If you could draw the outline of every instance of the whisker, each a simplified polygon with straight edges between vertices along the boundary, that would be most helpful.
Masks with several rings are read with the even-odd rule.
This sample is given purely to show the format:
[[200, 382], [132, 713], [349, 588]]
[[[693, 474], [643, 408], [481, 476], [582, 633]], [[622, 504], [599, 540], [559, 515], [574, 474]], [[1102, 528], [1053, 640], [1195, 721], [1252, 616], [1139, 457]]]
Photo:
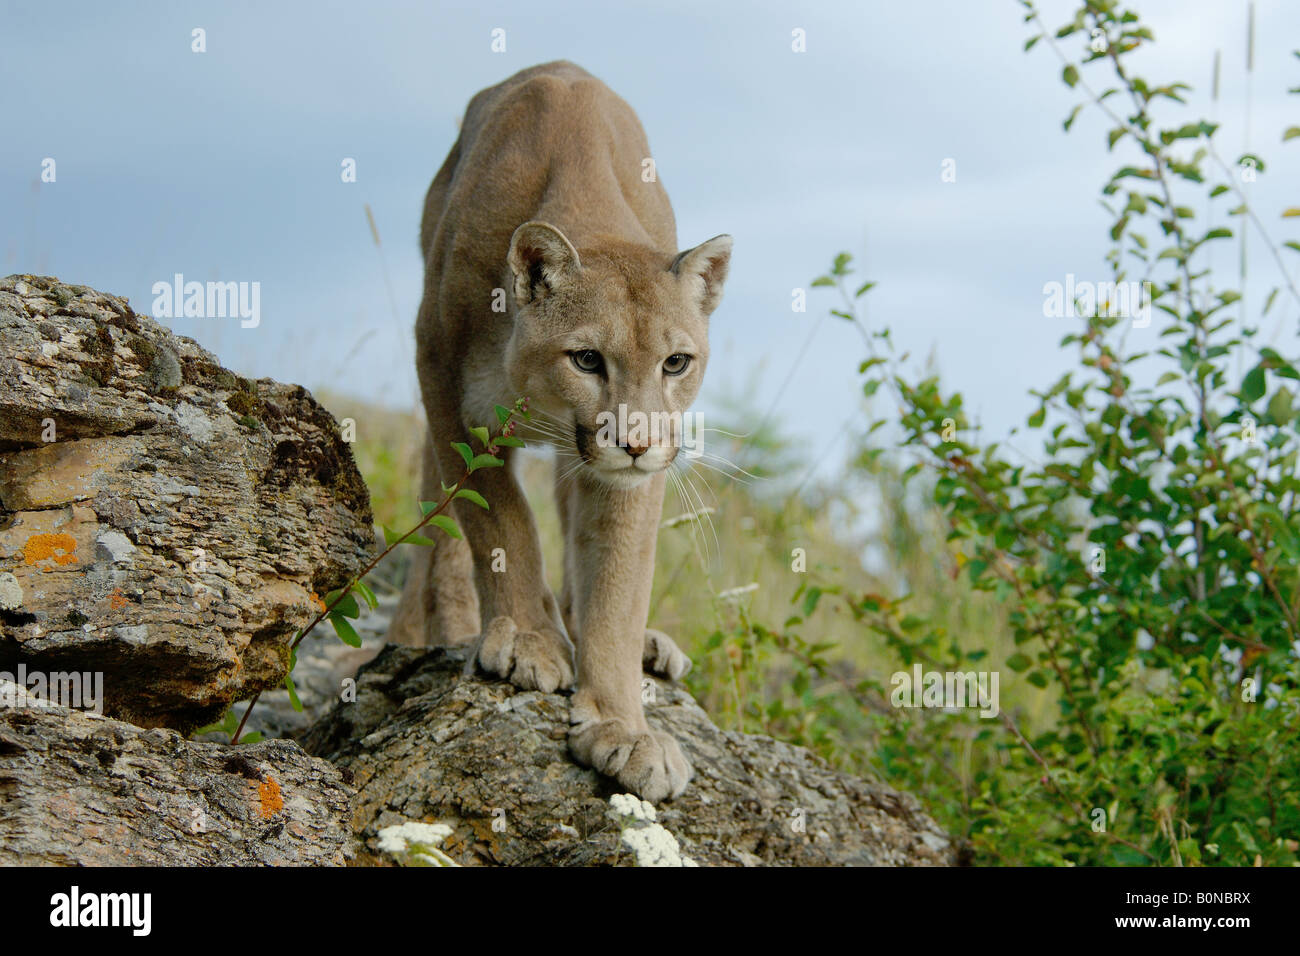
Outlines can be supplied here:
[[[686, 472], [675, 472], [674, 478], [688, 509], [696, 512], [707, 522], [719, 558], [721, 549], [711, 517], [711, 509], [706, 508], [698, 491], [694, 486]], [[692, 534], [698, 554], [702, 549], [701, 562], [707, 573], [710, 556], [708, 540], [697, 528], [698, 521], [692, 523]]]
[[[729, 478], [734, 478], [736, 474], [743, 475], [750, 479], [761, 481], [769, 480], [766, 476], [758, 475], [748, 471], [740, 466], [720, 456], [708, 453], [701, 453], [690, 460]], [[724, 471], [717, 463], [727, 467], [731, 472]], [[741, 483], [749, 484], [748, 480]]]
[[[687, 510], [694, 511], [694, 507], [684, 487], [680, 474], [670, 468], [668, 474], [673, 482], [679, 498]], [[701, 553], [698, 531], [696, 527], [697, 522], [691, 522], [690, 530], [692, 545], [697, 557], [701, 562], [702, 569], [707, 568], [706, 559]]]
[[[709, 532], [713, 539], [717, 557], [721, 559], [721, 546], [712, 517], [712, 510], [705, 507], [702, 494], [698, 490], [692, 477], [689, 472], [682, 476], [686, 484], [694, 490], [697, 502], [707, 524]], [[715, 495], [715, 505], [717, 500]]]
[[699, 427], [695, 430], [701, 434], [710, 432], [724, 435], [731, 438], [744, 439], [751, 436], [756, 433], [753, 431], [745, 433], [736, 433], [728, 431], [724, 429], [707, 427]]

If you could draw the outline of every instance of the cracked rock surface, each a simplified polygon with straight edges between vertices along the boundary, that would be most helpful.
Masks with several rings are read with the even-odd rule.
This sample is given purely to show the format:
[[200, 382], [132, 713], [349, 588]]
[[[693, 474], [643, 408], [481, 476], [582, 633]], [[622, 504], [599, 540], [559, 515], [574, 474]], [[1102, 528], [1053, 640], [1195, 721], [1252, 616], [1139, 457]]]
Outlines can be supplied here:
[[[11, 698], [0, 710], [0, 865], [344, 865], [354, 851], [348, 824], [349, 791], [340, 772], [324, 761], [309, 757], [292, 741], [273, 740], [237, 748], [188, 741], [172, 730], [150, 729], [55, 706], [14, 705]], [[17, 685], [2, 685], [12, 699]]]
[[360, 570], [374, 544], [368, 493], [334, 419], [300, 386], [244, 379], [223, 368], [210, 352], [132, 310], [124, 299], [41, 276], [0, 278], [0, 669], [103, 672], [104, 712], [143, 727], [167, 726], [186, 731], [218, 719], [231, 703], [283, 682], [289, 640], [317, 613], [319, 598]]
[[[636, 856], [610, 812], [609, 798], [621, 792], [616, 783], [574, 763], [567, 750], [568, 697], [558, 694], [519, 692], [509, 683], [463, 676], [460, 652], [388, 646], [358, 673], [356, 701], [340, 703], [301, 738], [305, 749], [349, 771], [355, 790], [352, 823], [366, 847], [360, 859], [378, 861], [377, 836], [381, 829], [414, 821], [451, 827], [439, 848], [459, 865], [635, 865]], [[681, 855], [700, 865], [941, 865], [955, 862], [952, 842], [912, 797], [882, 784], [838, 772], [806, 750], [765, 737], [720, 730], [683, 688], [656, 681], [654, 699], [646, 707], [650, 725], [674, 734], [696, 771], [683, 796], [657, 806], [657, 822], [677, 839]]]

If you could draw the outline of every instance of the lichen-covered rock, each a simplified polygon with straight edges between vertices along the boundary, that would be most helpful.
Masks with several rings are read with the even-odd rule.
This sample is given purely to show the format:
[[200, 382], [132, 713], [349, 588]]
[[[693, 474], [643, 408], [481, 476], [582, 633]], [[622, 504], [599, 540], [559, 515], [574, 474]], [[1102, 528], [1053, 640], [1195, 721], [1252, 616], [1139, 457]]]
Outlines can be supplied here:
[[425, 651], [391, 645], [359, 671], [356, 701], [340, 704], [301, 739], [306, 749], [348, 770], [356, 789], [352, 823], [373, 862], [381, 861], [380, 832], [414, 821], [449, 826], [439, 849], [459, 865], [571, 865], [661, 863], [672, 865], [925, 865], [955, 863], [953, 843], [913, 799], [882, 784], [839, 773], [805, 750], [764, 737], [719, 730], [685, 690], [658, 681], [646, 709], [650, 725], [673, 734], [694, 766], [695, 777], [683, 795], [646, 813], [640, 802], [620, 797], [618, 784], [574, 763], [567, 750], [568, 700], [564, 695], [517, 691], [511, 684], [462, 675], [463, 657], [457, 651]]
[[283, 681], [289, 640], [319, 609], [319, 596], [347, 581], [362, 565], [374, 544], [367, 491], [334, 419], [302, 387], [238, 378], [191, 339], [176, 336], [116, 297], [43, 277], [11, 276], [0, 281], [0, 666], [103, 672], [106, 713], [146, 727], [169, 726], [187, 730], [215, 719], [233, 702]]
[[353, 839], [348, 824], [349, 790], [339, 772], [325, 761], [309, 757], [292, 741], [276, 740], [233, 748], [187, 741], [171, 729], [141, 729], [131, 724], [33, 701], [14, 704], [16, 685], [7, 684], [0, 723], [0, 865], [344, 865], [353, 854]]
[[[356, 648], [342, 643], [327, 624], [318, 627], [298, 647], [293, 677], [299, 708], [295, 708], [286, 689], [281, 687], [262, 693], [245, 723], [244, 734], [259, 733], [266, 737], [294, 738], [302, 734], [345, 696], [359, 667], [382, 651], [398, 597], [397, 593], [378, 596], [378, 610], [372, 611], [362, 602], [360, 619], [353, 620], [353, 628], [362, 641], [362, 647]], [[232, 709], [236, 719], [243, 719], [247, 701], [235, 705]], [[218, 731], [204, 735], [204, 739], [228, 741], [229, 736]]]

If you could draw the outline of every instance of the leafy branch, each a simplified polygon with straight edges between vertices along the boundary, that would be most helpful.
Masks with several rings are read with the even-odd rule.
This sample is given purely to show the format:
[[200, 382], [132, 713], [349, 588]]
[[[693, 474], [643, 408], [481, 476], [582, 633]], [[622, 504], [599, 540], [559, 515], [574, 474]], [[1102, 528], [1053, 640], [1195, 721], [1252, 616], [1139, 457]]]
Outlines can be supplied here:
[[[399, 534], [383, 525], [386, 547], [375, 556], [343, 587], [327, 593], [319, 612], [296, 636], [289, 648], [289, 665], [285, 677], [285, 685], [295, 710], [302, 710], [292, 678], [298, 645], [327, 617], [338, 636], [346, 645], [359, 648], [363, 643], [348, 619], [360, 616], [359, 596], [373, 612], [377, 607], [377, 600], [363, 579], [402, 543], [434, 547], [434, 541], [417, 533], [429, 525], [452, 537], [460, 539], [462, 535], [456, 523], [446, 512], [456, 499], [464, 499], [486, 510], [490, 506], [480, 493], [466, 486], [474, 473], [483, 468], [502, 467], [505, 461], [496, 455], [502, 447], [522, 447], [525, 443], [514, 434], [516, 421], [520, 418], [529, 421], [528, 400], [521, 397], [512, 408], [495, 405], [500, 430], [493, 434], [484, 426], [471, 427], [470, 432], [484, 450], [477, 454], [468, 442], [454, 442], [450, 445], [463, 458], [465, 469], [453, 485], [442, 483], [443, 499], [439, 502], [421, 502], [423, 518], [405, 534]], [[231, 738], [231, 744], [238, 744], [245, 725], [260, 697], [260, 690], [251, 699]]]

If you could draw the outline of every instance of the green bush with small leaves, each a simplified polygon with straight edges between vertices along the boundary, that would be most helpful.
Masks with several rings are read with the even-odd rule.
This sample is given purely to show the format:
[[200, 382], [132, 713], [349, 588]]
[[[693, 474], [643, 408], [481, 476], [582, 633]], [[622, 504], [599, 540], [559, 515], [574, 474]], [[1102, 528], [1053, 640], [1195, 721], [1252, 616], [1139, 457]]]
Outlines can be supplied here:
[[[1101, 191], [1112, 220], [1108, 269], [1113, 283], [1145, 282], [1148, 298], [1124, 315], [1107, 303], [1079, 304], [1077, 326], [1060, 343], [1075, 352], [1077, 368], [1032, 394], [1037, 405], [1026, 424], [1043, 435], [1042, 461], [1027, 462], [973, 436], [961, 395], [946, 391], [937, 375], [911, 376], [886, 327], [871, 327], [860, 309], [873, 284], [853, 282], [851, 257], [843, 253], [815, 284], [839, 290], [842, 300], [832, 312], [862, 332], [866, 395], [887, 389], [900, 409], [901, 451], [917, 460], [902, 475], [920, 487], [945, 524], [948, 551], [972, 591], [989, 593], [1004, 609], [1013, 647], [1000, 659], [912, 610], [915, 595], [852, 594], [827, 579], [799, 588], [799, 612], [777, 633], [744, 624], [745, 633], [775, 650], [772, 661], [800, 660], [827, 693], [815, 697], [820, 726], [802, 738], [832, 755], [844, 739], [887, 779], [920, 795], [980, 862], [1028, 864], [1290, 865], [1300, 861], [1300, 527], [1295, 470], [1300, 444], [1297, 357], [1258, 343], [1238, 290], [1226, 287], [1209, 265], [1207, 250], [1249, 228], [1278, 262], [1295, 241], [1275, 244], [1242, 193], [1242, 171], [1264, 172], [1258, 155], [1223, 162], [1212, 123], [1167, 118], [1185, 106], [1184, 83], [1158, 85], [1133, 74], [1129, 57], [1155, 36], [1135, 13], [1107, 0], [1089, 0], [1063, 29], [1047, 31], [1032, 3], [1024, 3], [1032, 32], [1027, 49], [1042, 41], [1061, 59], [1063, 80], [1109, 120], [1109, 148], [1128, 156]], [[968, 712], [905, 711], [889, 707], [880, 680], [852, 678], [835, 694], [823, 648], [795, 636], [816, 627], [828, 595], [886, 643], [900, 670], [918, 662], [939, 671], [993, 670], [1022, 679], [1016, 706], [990, 721]], [[1280, 284], [1262, 305], [1263, 316], [1282, 298], [1300, 304], [1284, 265]], [[1052, 708], [1024, 728], [1021, 704], [1037, 693]], [[1152, 324], [1141, 334], [1128, 328], [1148, 303]]]

